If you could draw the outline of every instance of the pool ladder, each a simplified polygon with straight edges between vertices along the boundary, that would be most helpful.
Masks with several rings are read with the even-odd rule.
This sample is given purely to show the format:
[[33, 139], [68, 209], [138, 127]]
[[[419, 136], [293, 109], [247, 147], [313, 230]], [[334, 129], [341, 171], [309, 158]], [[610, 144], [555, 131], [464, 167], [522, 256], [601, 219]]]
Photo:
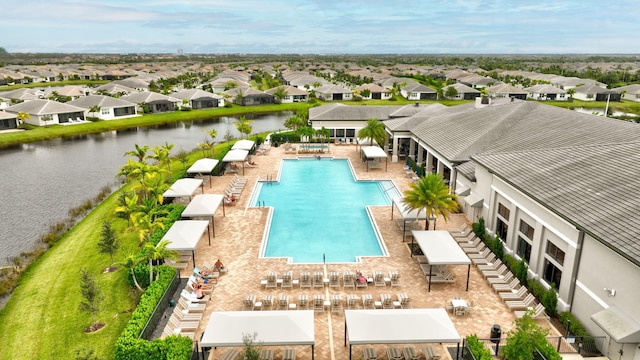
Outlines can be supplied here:
[[266, 207], [266, 202], [264, 201], [258, 201], [257, 204], [257, 206], [261, 208]]

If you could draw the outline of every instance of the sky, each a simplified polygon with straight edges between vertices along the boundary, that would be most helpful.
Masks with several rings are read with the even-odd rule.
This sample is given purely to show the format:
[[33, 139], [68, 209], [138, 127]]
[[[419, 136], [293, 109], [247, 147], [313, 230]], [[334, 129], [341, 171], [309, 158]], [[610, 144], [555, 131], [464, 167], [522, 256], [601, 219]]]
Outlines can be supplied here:
[[401, 0], [172, 0], [3, 0], [0, 25], [0, 46], [9, 52], [60, 53], [177, 53], [180, 48], [186, 54], [244, 53], [281, 54], [618, 54], [640, 54], [639, 29], [640, 0], [418, 0], [409, 1]]

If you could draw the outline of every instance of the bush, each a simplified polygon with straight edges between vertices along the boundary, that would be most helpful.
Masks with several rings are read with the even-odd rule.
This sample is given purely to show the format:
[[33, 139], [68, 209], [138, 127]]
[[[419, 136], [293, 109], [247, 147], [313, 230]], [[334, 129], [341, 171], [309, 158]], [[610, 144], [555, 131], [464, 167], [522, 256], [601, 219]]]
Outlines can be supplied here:
[[482, 239], [486, 238], [485, 237], [485, 224], [484, 220], [481, 216], [477, 223], [473, 223], [472, 225], [472, 229], [475, 234]]
[[485, 348], [483, 343], [479, 341], [476, 334], [473, 334], [466, 337], [466, 341], [470, 351], [473, 355], [476, 360], [492, 360], [491, 350]]
[[559, 314], [559, 318], [562, 323], [567, 329], [568, 333], [577, 336], [590, 336], [583, 324], [570, 312], [562, 312]]

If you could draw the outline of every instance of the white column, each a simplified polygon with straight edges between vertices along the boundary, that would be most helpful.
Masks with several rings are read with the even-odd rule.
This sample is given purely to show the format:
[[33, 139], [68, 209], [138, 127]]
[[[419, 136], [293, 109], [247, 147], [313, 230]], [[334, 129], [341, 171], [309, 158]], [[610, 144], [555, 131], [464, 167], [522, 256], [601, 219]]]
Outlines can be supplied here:
[[431, 152], [427, 152], [426, 163], [426, 172], [428, 173], [432, 172], [433, 168], [432, 170], [433, 155]]
[[398, 162], [398, 137], [396, 136], [393, 137], [392, 154], [392, 162]]

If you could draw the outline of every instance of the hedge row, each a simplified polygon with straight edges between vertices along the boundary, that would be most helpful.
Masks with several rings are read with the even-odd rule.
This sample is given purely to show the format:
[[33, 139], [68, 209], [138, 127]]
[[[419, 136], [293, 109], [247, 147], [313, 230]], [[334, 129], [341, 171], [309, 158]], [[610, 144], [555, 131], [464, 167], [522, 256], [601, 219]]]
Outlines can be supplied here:
[[476, 334], [473, 334], [466, 337], [466, 342], [469, 349], [475, 360], [492, 360], [493, 358], [489, 349], [485, 348], [484, 343], [480, 342]]
[[547, 315], [554, 317], [557, 315], [557, 293], [552, 287], [548, 289], [537, 280], [528, 278], [528, 267], [523, 259], [519, 260], [512, 256], [504, 253], [504, 245], [497, 235], [494, 238], [486, 234], [485, 229], [484, 219], [480, 218], [477, 223], [472, 224], [473, 231], [491, 250], [514, 274], [519, 280], [522, 285], [527, 287], [530, 292], [540, 301], [545, 308]]
[[192, 351], [192, 340], [183, 336], [172, 336], [162, 339], [159, 338], [152, 341], [141, 339], [139, 337], [146, 324], [164, 293], [170, 284], [177, 270], [168, 266], [160, 266], [159, 277], [146, 290], [142, 295], [139, 303], [130, 320], [115, 344], [114, 357], [115, 360], [186, 360], [190, 358]]

